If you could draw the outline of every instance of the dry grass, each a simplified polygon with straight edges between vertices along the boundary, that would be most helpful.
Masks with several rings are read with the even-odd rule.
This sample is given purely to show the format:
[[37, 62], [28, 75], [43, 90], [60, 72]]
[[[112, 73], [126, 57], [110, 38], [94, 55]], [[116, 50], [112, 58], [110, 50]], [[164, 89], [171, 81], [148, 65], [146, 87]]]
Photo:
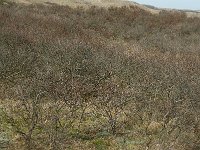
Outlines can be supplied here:
[[127, 1], [121, 0], [15, 0], [15, 2], [20, 3], [30, 4], [41, 3], [49, 3], [63, 5], [68, 5], [72, 7], [82, 6], [85, 7], [89, 8], [88, 7], [93, 5], [97, 6], [106, 7], [114, 6], [116, 7], [127, 6], [132, 3]]
[[[63, 5], [67, 5], [74, 8], [78, 6], [80, 6], [86, 8], [87, 8], [93, 5], [93, 6], [106, 7], [114, 6], [115, 7], [130, 6], [136, 6], [140, 8], [153, 14], [158, 14], [163, 10], [161, 9], [153, 9], [136, 3], [128, 1], [129, 0], [10, 0], [8, 1], [13, 1], [17, 3], [29, 4], [37, 4], [35, 3], [42, 4], [54, 4]], [[196, 12], [188, 12], [186, 11], [187, 16], [190, 17], [194, 18], [195, 17], [200, 17], [200, 13]], [[170, 9], [166, 9], [164, 10], [171, 11]]]

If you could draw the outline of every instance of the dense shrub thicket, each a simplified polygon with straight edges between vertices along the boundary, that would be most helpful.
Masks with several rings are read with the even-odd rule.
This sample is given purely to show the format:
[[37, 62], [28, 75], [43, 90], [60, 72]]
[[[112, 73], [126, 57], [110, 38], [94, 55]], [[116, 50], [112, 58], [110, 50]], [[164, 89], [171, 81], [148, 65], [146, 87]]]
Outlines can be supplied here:
[[107, 9], [95, 7], [87, 9], [80, 7], [74, 9], [67, 6], [50, 5], [52, 6], [34, 5], [26, 6], [14, 4], [0, 5], [0, 112], [0, 148], [6, 148], [11, 150], [26, 149], [50, 149], [54, 150], [75, 149], [139, 149], [157, 149], [196, 150], [200, 148], [200, 99], [200, 48], [200, 18], [187, 18], [184, 13], [163, 11], [158, 15], [154, 15], [134, 6], [117, 8], [111, 7]]

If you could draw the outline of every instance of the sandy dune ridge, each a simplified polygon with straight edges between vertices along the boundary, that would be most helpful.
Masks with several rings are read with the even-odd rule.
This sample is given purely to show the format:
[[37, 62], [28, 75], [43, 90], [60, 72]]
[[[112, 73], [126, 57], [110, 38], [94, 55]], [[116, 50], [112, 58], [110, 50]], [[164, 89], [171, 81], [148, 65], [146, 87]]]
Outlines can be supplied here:
[[[144, 6], [129, 0], [9, 0], [9, 1], [26, 4], [35, 4], [39, 3], [40, 4], [44, 4], [49, 5], [47, 4], [54, 3], [60, 5], [70, 5], [68, 6], [73, 7], [82, 6], [86, 8], [95, 5], [93, 6], [108, 7], [113, 6], [117, 7], [133, 5], [137, 6], [141, 8], [154, 14], [158, 14], [162, 9], [155, 9]], [[190, 12], [185, 11], [188, 17], [200, 17], [200, 12]], [[167, 10], [167, 9], [163, 9], [166, 10]], [[168, 9], [169, 10], [170, 12], [170, 9]]]
[[82, 6], [84, 7], [88, 7], [93, 5], [103, 7], [108, 7], [112, 6], [119, 7], [124, 6], [135, 5], [141, 8], [151, 12], [152, 13], [159, 13], [159, 11], [157, 10], [151, 9], [144, 6], [136, 3], [132, 1], [126, 0], [9, 0], [11, 1], [19, 3], [28, 4], [37, 4], [35, 3], [43, 4], [54, 3], [60, 5], [68, 5], [72, 7]]

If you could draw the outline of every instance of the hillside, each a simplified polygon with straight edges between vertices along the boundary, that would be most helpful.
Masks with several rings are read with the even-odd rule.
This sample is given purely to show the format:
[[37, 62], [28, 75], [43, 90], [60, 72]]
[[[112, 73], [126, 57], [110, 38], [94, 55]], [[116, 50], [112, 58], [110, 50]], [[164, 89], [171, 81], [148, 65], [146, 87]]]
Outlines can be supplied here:
[[53, 3], [61, 5], [67, 5], [75, 7], [76, 6], [83, 6], [87, 7], [93, 5], [106, 7], [113, 6], [122, 6], [129, 5], [130, 3], [130, 2], [123, 0], [14, 0], [15, 2], [22, 3], [30, 4], [39, 3]]
[[108, 7], [112, 6], [117, 7], [125, 6], [129, 6], [131, 5], [139, 7], [154, 14], [159, 13], [159, 11], [147, 7], [139, 4], [132, 1], [126, 0], [10, 0], [10, 1], [19, 3], [28, 4], [34, 4], [38, 3], [43, 4], [50, 4], [67, 5], [73, 7], [81, 6], [87, 8], [90, 6]]
[[[111, 1], [103, 3], [91, 1], [99, 6], [106, 5], [106, 7], [91, 7], [87, 2], [87, 7], [72, 7], [65, 5], [59, 5], [47, 3], [30, 5], [33, 1], [26, 3], [4, 3], [0, 0], [0, 149], [7, 150], [108, 150], [200, 150], [200, 144], [200, 66], [200, 18], [188, 18], [184, 12], [163, 10], [156, 14], [146, 10], [137, 4], [125, 7], [126, 2], [119, 1], [115, 2]], [[110, 7], [106, 4], [117, 6]]]
[[[142, 5], [134, 2], [133, 1], [125, 0], [9, 0], [9, 1], [26, 4], [34, 4], [38, 3], [43, 4], [53, 4], [64, 5], [68, 5], [72, 7], [82, 6], [83, 7], [87, 8], [93, 5], [93, 6], [106, 7], [114, 6], [115, 7], [128, 6], [133, 5], [131, 6], [136, 6], [140, 8], [150, 12], [154, 14], [158, 14], [159, 12], [163, 10], [174, 11], [181, 11], [183, 10], [179, 10], [161, 9], [157, 8], [153, 6], [146, 5]], [[200, 12], [196, 11], [192, 12], [188, 10], [183, 11], [185, 12], [186, 13], [188, 17], [200, 17]]]

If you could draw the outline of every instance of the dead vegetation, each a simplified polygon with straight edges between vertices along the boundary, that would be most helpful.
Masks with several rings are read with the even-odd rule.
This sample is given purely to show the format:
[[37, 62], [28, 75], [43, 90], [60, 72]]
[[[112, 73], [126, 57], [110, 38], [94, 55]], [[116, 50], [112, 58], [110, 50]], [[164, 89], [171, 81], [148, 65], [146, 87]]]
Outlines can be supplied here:
[[75, 149], [125, 149], [152, 150], [156, 149], [195, 150], [199, 149], [200, 141], [199, 129], [200, 109], [199, 93], [200, 85], [200, 50], [200, 18], [187, 18], [185, 13], [162, 11], [157, 16], [135, 6], [127, 7], [116, 7], [102, 8], [93, 6], [86, 10], [81, 7], [73, 8], [67, 6], [49, 5], [31, 5], [27, 6], [11, 3], [6, 5], [0, 5], [0, 107], [0, 147], [12, 150], [24, 149], [29, 150], [50, 149], [54, 150]]

